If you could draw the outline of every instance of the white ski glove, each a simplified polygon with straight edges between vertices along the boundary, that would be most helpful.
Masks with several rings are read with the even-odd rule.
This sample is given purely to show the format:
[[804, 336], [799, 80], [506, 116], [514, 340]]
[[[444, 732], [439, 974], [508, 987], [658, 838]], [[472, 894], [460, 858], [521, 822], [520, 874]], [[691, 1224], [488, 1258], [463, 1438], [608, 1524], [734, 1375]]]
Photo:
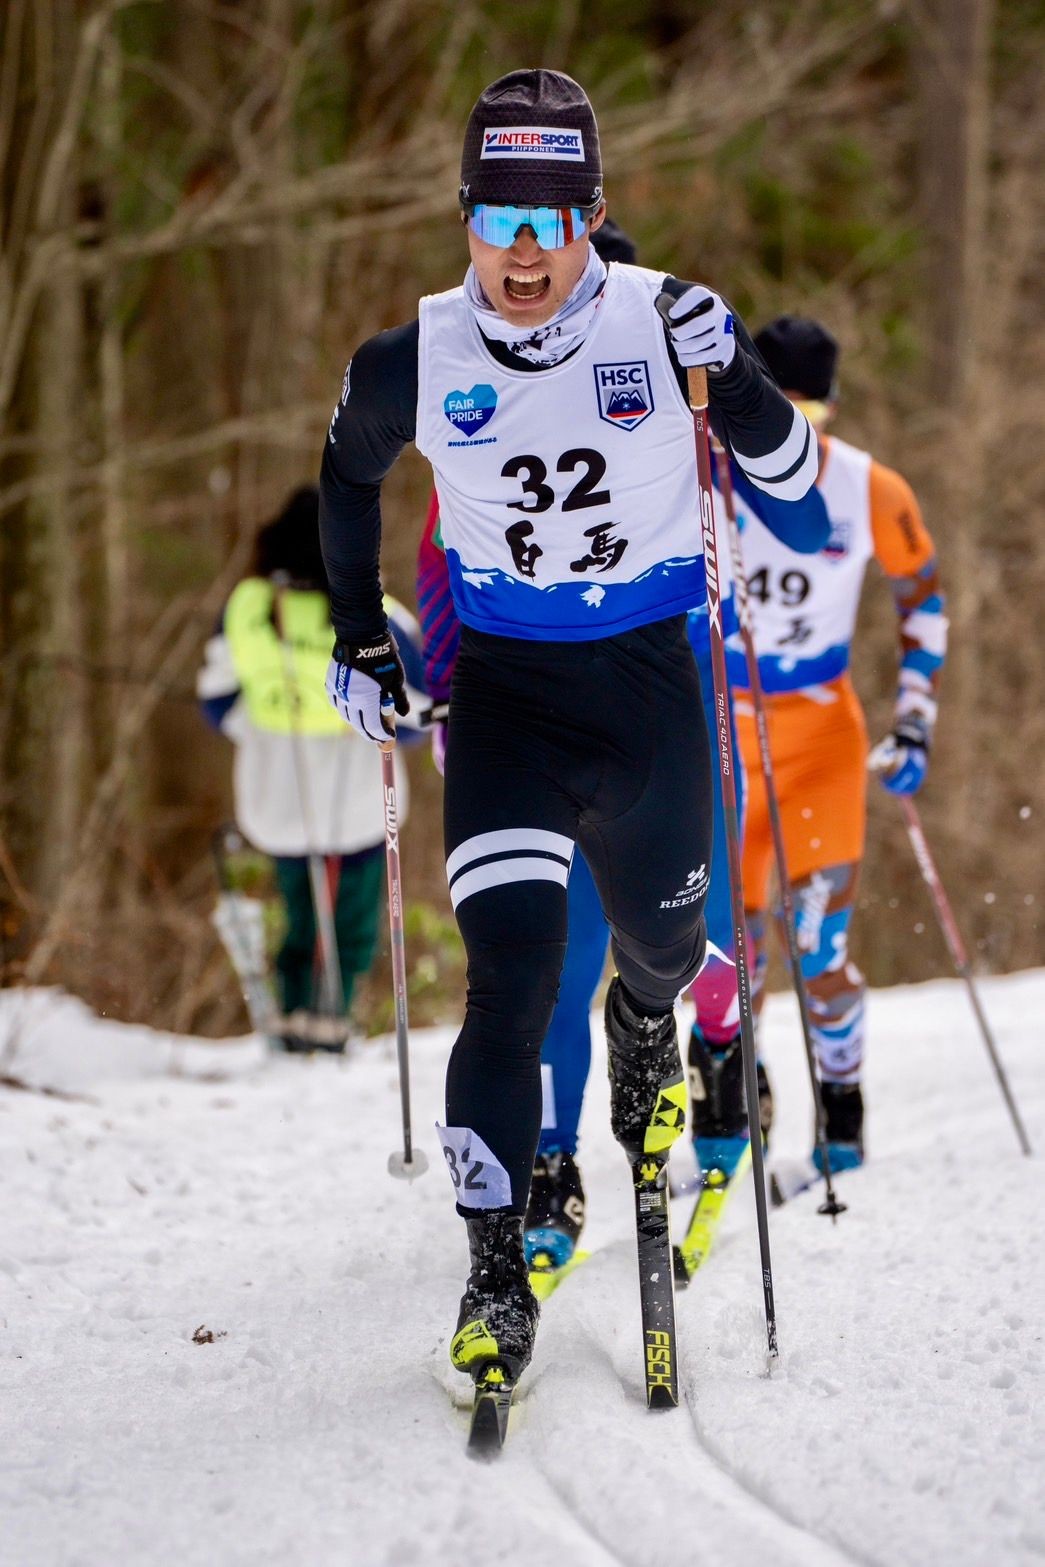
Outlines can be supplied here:
[[725, 370], [732, 361], [736, 350], [733, 315], [724, 301], [715, 293], [702, 285], [694, 285], [672, 304], [665, 315], [673, 347], [681, 365], [686, 368], [703, 367], [713, 372]]
[[395, 736], [394, 711], [405, 717], [410, 711], [405, 686], [405, 674], [394, 637], [388, 631], [383, 640], [369, 647], [350, 647], [338, 641], [328, 668], [325, 684], [332, 706], [364, 739], [382, 745]]

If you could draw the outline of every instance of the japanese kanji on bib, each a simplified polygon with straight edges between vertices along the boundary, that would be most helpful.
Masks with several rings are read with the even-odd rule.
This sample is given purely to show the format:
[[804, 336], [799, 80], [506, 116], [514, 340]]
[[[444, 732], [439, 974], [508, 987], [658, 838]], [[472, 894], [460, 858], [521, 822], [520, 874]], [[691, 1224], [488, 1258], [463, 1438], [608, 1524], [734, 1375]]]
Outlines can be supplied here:
[[581, 348], [561, 364], [535, 372], [502, 367], [489, 352], [461, 288], [421, 300], [416, 445], [434, 467], [451, 589], [459, 619], [474, 629], [531, 640], [588, 640], [605, 637], [699, 606], [706, 601], [692, 421], [669, 358], [663, 326], [653, 307], [664, 274], [611, 263], [601, 306]]
[[[782, 543], [738, 496], [737, 511], [761, 680], [767, 693], [793, 691], [831, 681], [847, 671], [862, 585], [867, 564], [874, 553], [870, 503], [870, 455], [832, 436], [818, 487], [824, 500], [832, 529], [826, 544], [816, 555], [798, 554]], [[729, 675], [733, 685], [746, 689], [749, 683], [742, 651], [732, 644], [728, 650]]]

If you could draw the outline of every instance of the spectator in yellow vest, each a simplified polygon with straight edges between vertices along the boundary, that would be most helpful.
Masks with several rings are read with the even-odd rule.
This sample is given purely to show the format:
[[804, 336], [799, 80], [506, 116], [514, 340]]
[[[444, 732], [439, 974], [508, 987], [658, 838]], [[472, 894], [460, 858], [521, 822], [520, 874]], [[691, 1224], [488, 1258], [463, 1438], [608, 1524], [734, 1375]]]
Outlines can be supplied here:
[[[206, 718], [235, 743], [234, 800], [237, 827], [254, 846], [272, 857], [286, 912], [286, 933], [276, 961], [283, 1041], [293, 1049], [321, 1036], [308, 1022], [320, 1008], [315, 882], [310, 882], [309, 857], [321, 857], [331, 896], [341, 981], [340, 1013], [347, 1016], [356, 977], [369, 969], [375, 947], [384, 873], [384, 825], [379, 753], [345, 726], [325, 695], [324, 679], [332, 636], [326, 578], [319, 546], [317, 490], [307, 486], [292, 493], [280, 514], [258, 532], [253, 572], [233, 590], [216, 633], [208, 643], [197, 687]], [[414, 695], [413, 710], [420, 710], [423, 679], [417, 623], [395, 600], [385, 599]], [[409, 807], [407, 779], [397, 759], [400, 819], [404, 821]], [[398, 730], [400, 740], [410, 738], [409, 719]]]

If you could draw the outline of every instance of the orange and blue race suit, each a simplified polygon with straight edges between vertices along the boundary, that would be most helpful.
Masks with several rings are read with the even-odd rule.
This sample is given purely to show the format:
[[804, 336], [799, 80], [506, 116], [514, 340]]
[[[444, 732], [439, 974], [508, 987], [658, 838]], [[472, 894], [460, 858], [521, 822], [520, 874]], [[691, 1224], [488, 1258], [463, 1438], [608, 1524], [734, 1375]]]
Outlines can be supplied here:
[[[817, 484], [832, 524], [828, 542], [816, 557], [800, 556], [780, 543], [739, 500], [743, 551], [789, 875], [795, 891], [797, 931], [821, 1071], [826, 1081], [857, 1082], [861, 1074], [864, 1034], [864, 978], [849, 956], [848, 932], [865, 841], [867, 736], [863, 712], [848, 673], [851, 643], [866, 566], [873, 557], [891, 582], [899, 618], [900, 650], [897, 719], [917, 713], [930, 729], [936, 713], [936, 690], [946, 648], [946, 623], [933, 543], [907, 481], [843, 441], [821, 436], [821, 469]], [[749, 784], [742, 876], [756, 963], [755, 997], [761, 1000], [773, 851], [767, 799], [742, 651], [729, 649], [739, 736]]]

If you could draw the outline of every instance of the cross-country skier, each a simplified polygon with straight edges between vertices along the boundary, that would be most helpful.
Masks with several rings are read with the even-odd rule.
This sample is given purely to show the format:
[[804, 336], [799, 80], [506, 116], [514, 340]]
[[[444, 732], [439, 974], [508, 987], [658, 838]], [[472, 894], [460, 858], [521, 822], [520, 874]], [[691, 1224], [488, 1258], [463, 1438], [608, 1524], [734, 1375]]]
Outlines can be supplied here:
[[[325, 447], [321, 481], [323, 538], [337, 639], [328, 679], [333, 702], [360, 733], [379, 744], [406, 705], [403, 670], [381, 605], [379, 485], [404, 444], [412, 439], [434, 467], [455, 606], [464, 627], [455, 671], [446, 751], [444, 823], [450, 893], [469, 959], [466, 1017], [448, 1063], [443, 1148], [468, 1230], [472, 1264], [450, 1353], [455, 1366], [474, 1375], [497, 1360], [516, 1376], [531, 1356], [539, 1307], [528, 1284], [521, 1230], [541, 1121], [540, 1045], [553, 1009], [566, 938], [566, 885], [575, 843], [583, 848], [612, 932], [617, 971], [606, 1004], [614, 1134], [631, 1156], [666, 1149], [682, 1129], [685, 1091], [671, 1006], [702, 964], [711, 814], [708, 738], [683, 616], [704, 594], [692, 419], [682, 387], [685, 366], [708, 367], [713, 424], [756, 485], [783, 499], [804, 495], [816, 474], [815, 433], [763, 372], [742, 323], [713, 291], [638, 268], [606, 268], [588, 243], [605, 212], [598, 132], [589, 99], [568, 76], [528, 69], [501, 78], [479, 96], [466, 129], [459, 194], [472, 263], [461, 287], [421, 300], [420, 319], [367, 341], [352, 360]], [[669, 333], [654, 306], [665, 287], [675, 300]]]
[[[586, 1195], [577, 1158], [579, 1122], [591, 1063], [591, 1007], [603, 970], [610, 935], [594, 881], [581, 852], [574, 853], [568, 884], [568, 937], [556, 1005], [542, 1046], [543, 1116], [524, 1228], [524, 1244], [530, 1271], [553, 1273], [571, 1260], [586, 1218]], [[704, 909], [708, 936], [707, 961], [689, 991], [697, 1014], [689, 1046], [690, 1081], [694, 1088], [691, 1126], [698, 1166], [731, 1176], [747, 1139], [718, 1113], [718, 1081], [739, 1063], [739, 1020], [721, 783], [713, 768], [714, 821], [710, 887]], [[438, 496], [433, 494], [418, 552], [417, 597], [427, 688], [440, 709], [448, 703], [460, 629], [454, 608], [439, 519]], [[799, 502], [777, 502], [751, 485], [734, 465], [734, 484], [772, 530], [784, 532], [791, 547], [808, 554], [824, 546], [830, 530], [825, 506], [814, 486]], [[708, 614], [704, 605], [687, 617], [687, 631], [697, 664], [709, 731], [715, 720]], [[635, 244], [620, 227], [608, 219], [591, 237], [592, 246], [603, 261], [636, 264]], [[725, 636], [737, 631], [731, 574], [724, 574], [720, 591]], [[436, 766], [442, 771], [446, 722], [435, 723], [433, 739]], [[743, 770], [735, 778], [738, 812], [743, 819]], [[768, 1084], [759, 1062], [759, 1080], [768, 1095]]]
[[[567, 887], [568, 937], [555, 1009], [542, 1046], [543, 1116], [524, 1229], [525, 1252], [531, 1272], [554, 1272], [571, 1260], [586, 1218], [586, 1195], [577, 1158], [580, 1116], [592, 1057], [590, 1018], [593, 999], [603, 971], [610, 933], [590, 870], [580, 851], [574, 853]], [[689, 991], [696, 1015], [688, 1047], [692, 1104], [691, 1128], [698, 1167], [731, 1176], [746, 1143], [748, 1129], [735, 1127], [732, 1075], [739, 1070], [739, 1017], [721, 785], [713, 768], [714, 817], [710, 883], [706, 903], [707, 961]], [[417, 597], [427, 686], [436, 709], [446, 709], [460, 635], [442, 543], [437, 496], [433, 495], [418, 551]], [[744, 481], [737, 469], [733, 482], [769, 527], [784, 530], [791, 547], [809, 554], [825, 544], [830, 528], [823, 502], [815, 488], [798, 502], [775, 502]], [[687, 633], [697, 663], [707, 725], [715, 721], [708, 615], [704, 606], [687, 617]], [[722, 620], [727, 637], [737, 629], [731, 579], [722, 581]], [[446, 719], [432, 725], [436, 767], [443, 772]], [[744, 770], [738, 766], [735, 781], [738, 811], [743, 818]], [[768, 1081], [759, 1060], [760, 1098], [768, 1121]], [[720, 1082], [729, 1079], [726, 1115], [722, 1115]], [[605, 260], [600, 229], [591, 242]]]
[[[831, 521], [830, 539], [815, 558], [799, 556], [766, 528], [740, 495], [737, 506], [789, 873], [794, 885], [797, 933], [819, 1061], [830, 1161], [834, 1171], [862, 1163], [864, 1111], [861, 1083], [864, 1037], [864, 979], [848, 953], [848, 930], [864, 848], [868, 751], [864, 716], [847, 669], [865, 567], [873, 557], [891, 580], [899, 619], [899, 681], [892, 732], [871, 752], [870, 763], [886, 789], [900, 795], [916, 791], [924, 780], [937, 712], [937, 685], [946, 650], [947, 625], [933, 544], [910, 487], [900, 475], [837, 437], [821, 434], [818, 485]], [[779, 384], [820, 431], [837, 409], [837, 343], [815, 320], [783, 316], [761, 330], [754, 341]], [[759, 1004], [764, 973], [772, 842], [753, 714], [737, 695], [737, 722], [749, 784], [743, 875], [752, 944], [758, 956], [754, 989]], [[738, 694], [748, 686], [744, 656], [730, 649], [729, 675]]]
[[[376, 939], [384, 876], [384, 821], [379, 756], [344, 727], [322, 694], [332, 632], [325, 572], [319, 544], [318, 493], [314, 485], [293, 492], [277, 517], [258, 531], [253, 571], [234, 588], [215, 634], [208, 642], [197, 684], [205, 718], [235, 743], [233, 779], [236, 822], [244, 837], [272, 859], [287, 921], [276, 963], [280, 1005], [279, 1037], [288, 1049], [309, 1049], [316, 1040], [334, 1041], [340, 1036], [318, 1025], [315, 913], [308, 856], [322, 856], [331, 890], [342, 992], [340, 1014], [347, 1017], [356, 979], [370, 967]], [[416, 623], [401, 606], [388, 601], [413, 688], [424, 690]], [[408, 809], [405, 772], [399, 768], [400, 816]]]

